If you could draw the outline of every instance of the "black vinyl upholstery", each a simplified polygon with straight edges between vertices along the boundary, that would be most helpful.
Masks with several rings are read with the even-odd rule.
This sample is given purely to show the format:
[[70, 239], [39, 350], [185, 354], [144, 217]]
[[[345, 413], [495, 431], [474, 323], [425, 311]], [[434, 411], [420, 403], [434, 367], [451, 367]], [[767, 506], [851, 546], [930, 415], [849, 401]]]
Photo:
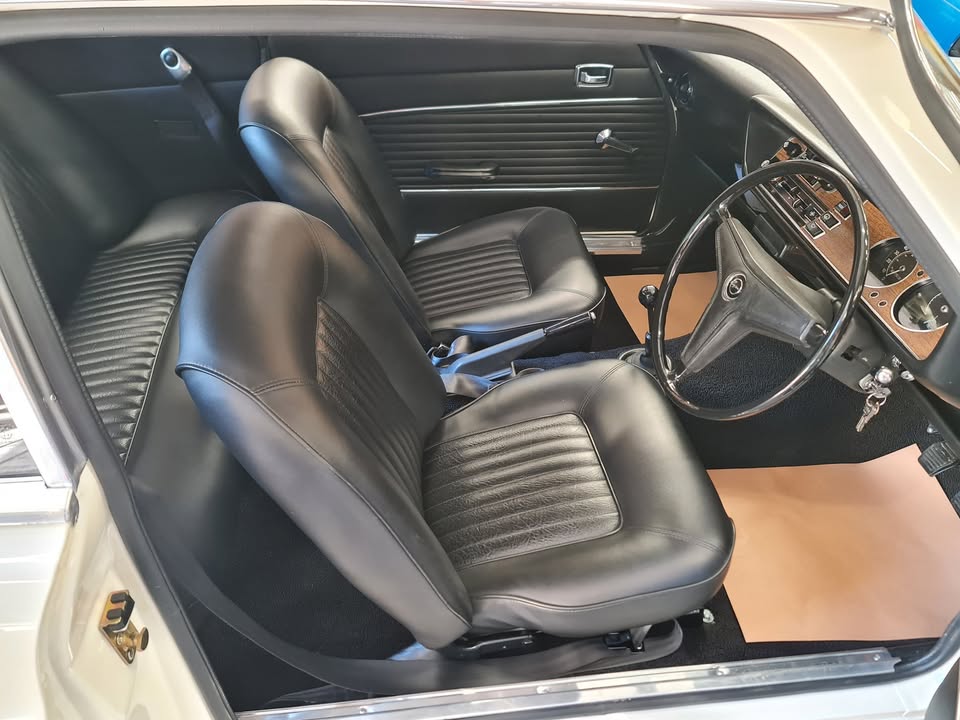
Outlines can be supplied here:
[[[401, 193], [363, 123], [336, 87], [318, 70], [293, 58], [274, 58], [255, 70], [243, 93], [240, 108], [241, 135], [252, 156], [280, 199], [326, 221], [383, 277], [409, 325], [424, 344], [448, 340], [459, 335], [471, 335], [481, 344], [499, 341], [585, 311], [599, 309], [605, 289], [590, 260], [573, 219], [559, 210], [542, 208], [486, 217], [416, 245]], [[487, 274], [490, 248], [516, 246], [523, 262], [510, 264], [514, 282], [501, 294], [496, 273]], [[544, 284], [544, 278], [563, 277]], [[554, 292], [561, 284], [566, 294]], [[466, 251], [474, 244], [478, 249], [473, 253]]]
[[229, 211], [206, 238], [191, 269], [182, 300], [179, 370], [203, 417], [258, 482], [353, 583], [430, 647], [442, 647], [464, 634], [523, 627], [574, 638], [664, 621], [702, 605], [719, 589], [730, 559], [734, 532], [709, 479], [655, 381], [635, 367], [618, 361], [590, 363], [513, 379], [443, 419], [444, 387], [379, 277], [327, 224], [285, 204], [253, 203]]
[[203, 193], [167, 200], [151, 208], [141, 195], [136, 178], [97, 139], [51, 99], [36, 90], [15, 71], [0, 63], [0, 190], [63, 329], [64, 338], [105, 425], [122, 457], [127, 455], [144, 406], [162, 344], [170, 341], [168, 330], [192, 259], [202, 238], [224, 211], [253, 198], [244, 192]]
[[599, 311], [605, 288], [596, 274], [573, 219], [567, 214], [548, 208], [530, 208], [500, 214], [469, 223], [414, 246], [404, 261], [404, 270], [426, 313], [435, 339], [446, 343], [463, 334], [480, 339], [482, 344], [499, 342], [523, 332], [550, 324], [588, 310]]

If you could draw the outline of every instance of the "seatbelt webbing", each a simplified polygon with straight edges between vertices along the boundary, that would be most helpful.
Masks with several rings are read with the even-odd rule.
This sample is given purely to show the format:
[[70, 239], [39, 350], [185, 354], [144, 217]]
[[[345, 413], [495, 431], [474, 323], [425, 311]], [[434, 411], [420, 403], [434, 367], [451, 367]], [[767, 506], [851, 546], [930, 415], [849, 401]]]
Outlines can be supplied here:
[[144, 512], [150, 535], [168, 573], [212, 614], [266, 652], [290, 666], [325, 683], [352, 690], [380, 695], [392, 695], [542, 680], [567, 675], [589, 667], [620, 666], [634, 662], [650, 661], [671, 653], [679, 646], [679, 638], [666, 638], [660, 645], [651, 640], [642, 656], [610, 649], [599, 638], [574, 641], [555, 648], [519, 656], [494, 659], [460, 661], [444, 659], [428, 660], [378, 660], [341, 658], [321, 654], [295, 646], [265, 629], [221, 591], [177, 534], [173, 514], [157, 507], [162, 500], [151, 496], [152, 513]]
[[202, 81], [193, 70], [192, 66], [175, 48], [167, 47], [161, 53], [161, 60], [164, 66], [180, 86], [201, 118], [208, 133], [217, 145], [225, 159], [234, 167], [244, 184], [259, 197], [263, 197], [264, 187], [259, 177], [244, 159], [244, 153], [219, 107]]

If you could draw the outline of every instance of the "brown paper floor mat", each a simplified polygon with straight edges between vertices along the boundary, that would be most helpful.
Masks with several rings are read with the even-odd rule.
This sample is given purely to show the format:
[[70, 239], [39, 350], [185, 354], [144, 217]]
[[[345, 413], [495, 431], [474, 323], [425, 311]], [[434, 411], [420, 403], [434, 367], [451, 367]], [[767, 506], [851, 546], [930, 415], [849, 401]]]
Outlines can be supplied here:
[[[687, 273], [680, 275], [669, 306], [666, 333], [667, 338], [681, 337], [688, 334], [694, 329], [716, 286], [716, 272]], [[662, 274], [609, 276], [605, 279], [616, 301], [638, 338], [642, 340], [648, 329], [647, 310], [638, 301], [638, 292], [644, 285], [651, 284], [659, 286], [662, 280]]]
[[866, 463], [774, 468], [713, 470], [709, 472], [738, 531], [734, 555], [725, 586], [746, 642], [856, 640], [876, 641], [939, 637], [960, 607], [960, 521], [936, 480], [926, 475], [916, 461], [920, 450], [912, 446]]

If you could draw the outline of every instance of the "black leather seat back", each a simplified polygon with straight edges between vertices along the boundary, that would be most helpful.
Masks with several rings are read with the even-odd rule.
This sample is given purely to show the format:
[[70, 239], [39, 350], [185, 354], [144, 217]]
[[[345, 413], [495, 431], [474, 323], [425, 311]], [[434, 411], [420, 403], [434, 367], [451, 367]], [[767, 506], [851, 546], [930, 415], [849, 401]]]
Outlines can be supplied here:
[[425, 314], [399, 263], [408, 253], [414, 244], [414, 232], [407, 218], [402, 196], [364, 125], [337, 88], [319, 70], [293, 58], [276, 58], [260, 66], [249, 79], [241, 99], [239, 120], [242, 140], [280, 199], [326, 221], [384, 276], [409, 324], [424, 343], [430, 334]]
[[250, 473], [354, 585], [413, 632], [427, 646], [443, 645], [469, 629], [470, 602], [459, 576], [422, 515], [421, 468], [424, 443], [442, 416], [445, 399], [442, 383], [377, 276], [326, 224], [286, 205], [255, 203], [229, 211], [208, 235], [197, 254], [184, 291], [181, 308], [181, 344], [178, 368], [203, 416]]
[[7, 65], [0, 63], [0, 180], [5, 201], [28, 245], [42, 282], [58, 314], [62, 316], [73, 300], [93, 257], [102, 249], [120, 240], [142, 217], [145, 209], [134, 180], [123, 166], [111, 161], [110, 155], [99, 141]]

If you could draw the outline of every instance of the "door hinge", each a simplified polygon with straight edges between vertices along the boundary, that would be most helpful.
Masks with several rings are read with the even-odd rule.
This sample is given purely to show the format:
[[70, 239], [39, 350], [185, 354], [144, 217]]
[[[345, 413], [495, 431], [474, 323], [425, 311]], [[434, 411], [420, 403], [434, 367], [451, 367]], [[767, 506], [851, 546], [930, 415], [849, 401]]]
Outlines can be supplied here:
[[130, 620], [135, 603], [128, 590], [121, 590], [110, 593], [105, 604], [100, 623], [100, 627], [110, 645], [114, 648], [127, 664], [132, 664], [137, 652], [145, 650], [149, 641], [149, 630], [145, 627], [140, 631]]

